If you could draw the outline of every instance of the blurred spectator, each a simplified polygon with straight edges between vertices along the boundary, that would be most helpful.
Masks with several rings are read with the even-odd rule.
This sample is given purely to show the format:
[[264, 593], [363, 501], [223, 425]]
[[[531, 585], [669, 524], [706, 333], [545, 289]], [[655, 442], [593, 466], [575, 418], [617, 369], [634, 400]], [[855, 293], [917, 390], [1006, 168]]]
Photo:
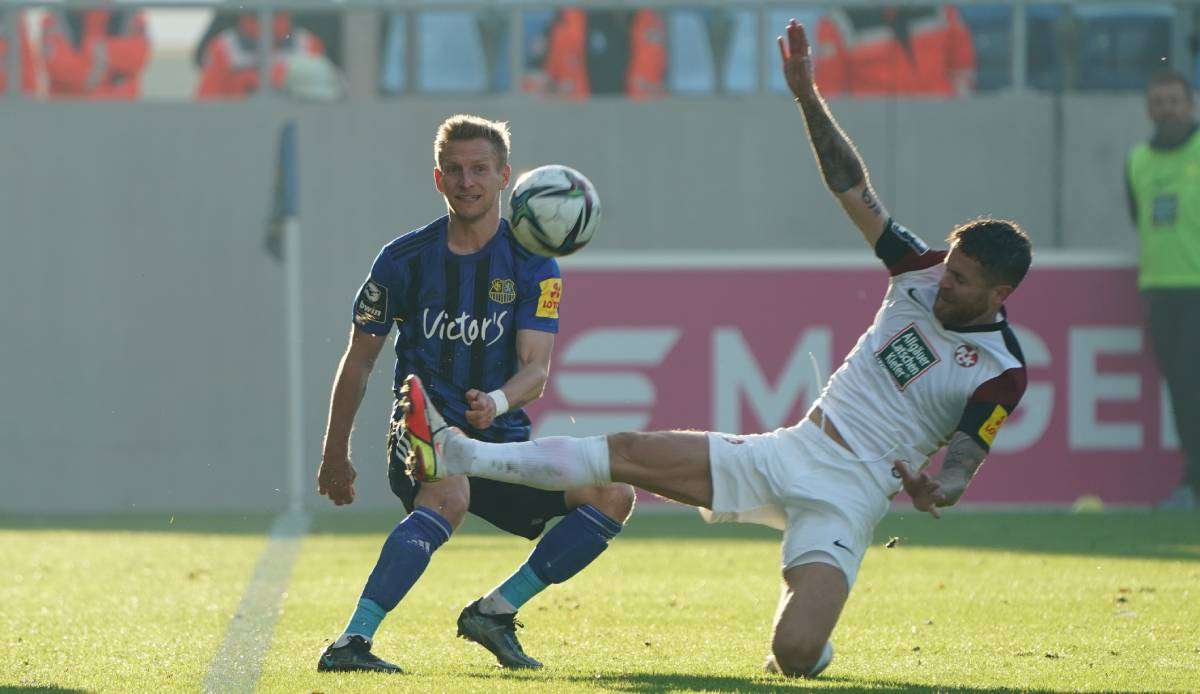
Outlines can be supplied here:
[[90, 99], [134, 100], [140, 96], [141, 79], [149, 53], [145, 15], [141, 10], [90, 9], [86, 10], [47, 10], [42, 19], [41, 51], [48, 84], [48, 96]]
[[1126, 170], [1131, 214], [1138, 230], [1140, 250], [1139, 288], [1146, 299], [1148, 328], [1160, 369], [1169, 388], [1186, 467], [1182, 483], [1161, 506], [1174, 509], [1196, 509], [1200, 486], [1200, 369], [1196, 364], [1200, 346], [1200, 140], [1194, 115], [1192, 88], [1184, 76], [1171, 70], [1151, 77], [1146, 93], [1148, 115], [1155, 129], [1150, 141], [1132, 148]]
[[[245, 13], [237, 16], [235, 25], [221, 29], [202, 45], [201, 75], [196, 94], [198, 99], [218, 99], [243, 98], [259, 89], [259, 45], [260, 25], [257, 14]], [[294, 26], [289, 12], [276, 12], [273, 17], [271, 57], [269, 78], [273, 89], [280, 90], [284, 87], [290, 57], [300, 55], [325, 56], [325, 46], [317, 36], [303, 27]]]
[[345, 87], [341, 74], [328, 58], [323, 55], [301, 54], [290, 55], [287, 62], [284, 90], [288, 95], [305, 101], [322, 102], [331, 102], [341, 100], [345, 95]]
[[19, 46], [19, 68], [21, 91], [27, 94], [32, 94], [35, 89], [34, 55], [22, 13], [0, 10], [0, 97], [7, 93], [9, 70], [8, 17], [14, 17]]
[[907, 7], [854, 7], [832, 10], [818, 23], [816, 51], [814, 62], [818, 86], [824, 95], [878, 96], [882, 95], [955, 96], [968, 94], [972, 90], [976, 63], [970, 32], [955, 7]]
[[548, 30], [542, 66], [545, 92], [570, 99], [585, 99], [592, 95], [624, 94], [632, 99], [654, 98], [663, 95], [666, 69], [665, 29], [660, 14], [651, 10], [585, 10], [577, 8], [567, 8], [560, 11]]

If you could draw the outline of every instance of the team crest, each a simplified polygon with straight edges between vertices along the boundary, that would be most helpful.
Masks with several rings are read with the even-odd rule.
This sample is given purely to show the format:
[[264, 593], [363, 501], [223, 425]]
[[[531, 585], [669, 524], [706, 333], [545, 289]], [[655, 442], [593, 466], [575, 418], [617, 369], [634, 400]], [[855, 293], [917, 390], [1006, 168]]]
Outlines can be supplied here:
[[516, 297], [515, 282], [511, 279], [497, 279], [491, 279], [488, 295], [491, 300], [497, 303], [504, 304], [512, 303]]
[[973, 367], [977, 363], [979, 358], [978, 351], [975, 347], [967, 344], [961, 344], [956, 349], [954, 355], [954, 359], [957, 364], [962, 367], [967, 368]]

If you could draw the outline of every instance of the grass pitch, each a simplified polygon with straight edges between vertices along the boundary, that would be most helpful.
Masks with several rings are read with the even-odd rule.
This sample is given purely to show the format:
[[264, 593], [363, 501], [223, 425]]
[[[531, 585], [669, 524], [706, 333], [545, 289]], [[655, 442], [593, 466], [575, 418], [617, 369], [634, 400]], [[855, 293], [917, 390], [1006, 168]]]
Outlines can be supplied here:
[[[259, 692], [451, 691], [771, 691], [813, 688], [897, 691], [1195, 691], [1200, 689], [1200, 514], [1119, 513], [1090, 515], [951, 512], [941, 521], [913, 514], [891, 515], [882, 523], [834, 637], [838, 655], [826, 675], [816, 682], [797, 682], [760, 674], [779, 590], [778, 533], [750, 526], [706, 526], [693, 514], [638, 514], [597, 563], [565, 585], [552, 587], [522, 610], [526, 651], [548, 664], [537, 673], [501, 672], [482, 648], [454, 638], [454, 622], [461, 607], [500, 581], [522, 562], [533, 545], [471, 522], [436, 554], [429, 570], [377, 635], [376, 652], [406, 668], [402, 676], [316, 674], [316, 657], [347, 619], [394, 514], [320, 513], [302, 546], [262, 668]], [[0, 691], [196, 691], [200, 687], [264, 546], [269, 517], [119, 517], [0, 518]], [[894, 549], [881, 544], [899, 536]]]

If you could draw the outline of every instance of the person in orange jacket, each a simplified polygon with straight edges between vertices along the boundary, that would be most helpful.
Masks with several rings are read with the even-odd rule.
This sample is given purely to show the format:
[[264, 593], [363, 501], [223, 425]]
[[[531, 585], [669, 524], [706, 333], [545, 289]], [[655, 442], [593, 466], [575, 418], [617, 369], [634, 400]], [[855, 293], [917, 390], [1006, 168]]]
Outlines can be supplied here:
[[[196, 94], [197, 99], [243, 98], [259, 89], [259, 22], [256, 14], [246, 13], [238, 17], [236, 25], [221, 31], [211, 39], [203, 51], [201, 75]], [[271, 86], [278, 91], [284, 88], [290, 57], [301, 55], [325, 56], [324, 44], [312, 33], [301, 27], [294, 27], [289, 12], [275, 12], [273, 22], [273, 40], [270, 73]]]
[[956, 8], [946, 7], [855, 7], [831, 11], [819, 21], [814, 62], [818, 87], [825, 96], [851, 95], [858, 96], [906, 95], [952, 97], [967, 94], [973, 87], [976, 60], [970, 31]]
[[582, 100], [593, 94], [625, 94], [632, 99], [654, 98], [663, 95], [666, 66], [665, 28], [661, 16], [652, 10], [640, 9], [630, 13], [619, 10], [603, 10], [587, 11], [577, 8], [568, 8], [561, 11], [549, 30], [543, 66], [547, 92], [567, 99]]
[[41, 48], [48, 84], [48, 93], [51, 97], [132, 100], [140, 96], [141, 78], [149, 53], [145, 14], [139, 10], [88, 9], [82, 10], [47, 11], [43, 17]]
[[15, 16], [15, 22], [18, 36], [20, 69], [20, 83], [21, 91], [27, 94], [32, 94], [35, 90], [35, 84], [34, 55], [22, 14], [0, 12], [0, 97], [7, 93], [9, 68], [8, 63], [8, 56], [9, 46], [7, 38], [7, 22], [9, 16]]

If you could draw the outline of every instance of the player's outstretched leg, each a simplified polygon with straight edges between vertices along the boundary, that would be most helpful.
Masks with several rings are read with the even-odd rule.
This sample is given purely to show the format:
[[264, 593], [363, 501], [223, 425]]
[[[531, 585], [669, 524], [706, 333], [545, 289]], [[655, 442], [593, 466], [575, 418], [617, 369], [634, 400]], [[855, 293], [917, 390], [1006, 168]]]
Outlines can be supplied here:
[[522, 443], [490, 444], [469, 439], [458, 429], [448, 426], [428, 396], [419, 377], [409, 374], [401, 391], [401, 405], [405, 420], [405, 438], [409, 448], [407, 460], [410, 474], [419, 481], [432, 482], [454, 475], [477, 476], [542, 489], [561, 491], [611, 482], [606, 440], [600, 436], [578, 439], [567, 437], [550, 437]]
[[543, 535], [526, 561], [515, 573], [485, 596], [467, 606], [458, 619], [458, 635], [487, 647], [505, 667], [540, 667], [540, 663], [525, 654], [515, 636], [516, 614], [519, 609], [550, 585], [565, 582], [588, 566], [606, 550], [610, 542], [623, 528], [622, 521], [628, 518], [634, 503], [634, 491], [629, 485], [613, 484], [574, 490], [565, 495], [565, 503], [571, 510], [552, 528]]

